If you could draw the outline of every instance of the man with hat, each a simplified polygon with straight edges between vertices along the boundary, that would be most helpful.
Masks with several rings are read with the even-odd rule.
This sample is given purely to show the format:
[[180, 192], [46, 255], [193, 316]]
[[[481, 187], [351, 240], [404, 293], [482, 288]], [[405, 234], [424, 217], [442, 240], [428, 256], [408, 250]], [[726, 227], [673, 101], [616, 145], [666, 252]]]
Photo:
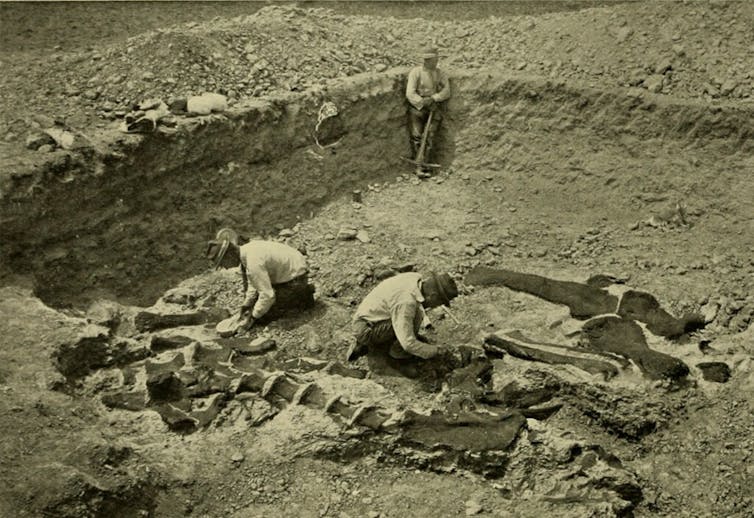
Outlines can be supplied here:
[[302, 253], [286, 244], [272, 241], [256, 240], [247, 241], [230, 228], [220, 229], [214, 240], [208, 242], [206, 254], [216, 270], [221, 267], [228, 268], [240, 265], [245, 297], [239, 313], [246, 320], [241, 327], [247, 331], [256, 321], [264, 317], [273, 318], [291, 310], [304, 310], [314, 305], [314, 287], [308, 283], [308, 269], [306, 260]]
[[[439, 56], [437, 47], [427, 47], [420, 53], [424, 64], [414, 68], [409, 72], [405, 94], [410, 106], [408, 114], [410, 139], [414, 157], [417, 157], [420, 146], [425, 125], [432, 114], [423, 161], [429, 162], [433, 139], [439, 127], [442, 117], [442, 112], [436, 106], [451, 97], [450, 85], [446, 74], [437, 67]], [[416, 174], [422, 178], [429, 177], [429, 169], [417, 165]]]
[[365, 354], [372, 348], [383, 346], [389, 347], [388, 352], [389, 356], [399, 360], [413, 358], [429, 359], [445, 351], [445, 347], [431, 344], [417, 335], [426, 317], [424, 308], [432, 308], [449, 304], [458, 294], [457, 286], [448, 273], [438, 274], [431, 272], [424, 274], [408, 272], [398, 274], [382, 281], [367, 295], [359, 306], [353, 319], [353, 328], [355, 339], [351, 344], [346, 357], [346, 361], [352, 361]]

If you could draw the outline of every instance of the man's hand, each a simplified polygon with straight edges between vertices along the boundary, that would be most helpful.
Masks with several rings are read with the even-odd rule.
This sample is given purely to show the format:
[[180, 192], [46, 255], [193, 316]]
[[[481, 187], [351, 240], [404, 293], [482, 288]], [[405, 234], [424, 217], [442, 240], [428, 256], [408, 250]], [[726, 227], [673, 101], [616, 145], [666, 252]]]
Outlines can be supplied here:
[[436, 356], [446, 356], [450, 355], [454, 353], [455, 349], [448, 345], [444, 344], [439, 344], [435, 347], [437, 348]]
[[434, 106], [435, 102], [433, 98], [431, 97], [426, 97], [422, 98], [422, 107], [431, 109]]
[[246, 318], [246, 319], [238, 328], [238, 332], [245, 332], [249, 331], [255, 322], [255, 319], [249, 314]]

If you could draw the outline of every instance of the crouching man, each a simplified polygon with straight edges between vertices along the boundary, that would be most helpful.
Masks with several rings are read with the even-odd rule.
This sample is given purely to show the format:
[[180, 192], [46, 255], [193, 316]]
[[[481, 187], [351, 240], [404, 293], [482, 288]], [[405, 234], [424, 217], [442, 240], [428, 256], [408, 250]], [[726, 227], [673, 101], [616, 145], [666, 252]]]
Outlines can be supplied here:
[[410, 272], [396, 275], [381, 282], [367, 295], [358, 308], [353, 320], [353, 328], [355, 339], [351, 344], [346, 357], [346, 361], [352, 361], [368, 353], [371, 349], [381, 346], [387, 347], [389, 356], [397, 361], [412, 358], [429, 359], [447, 351], [448, 347], [431, 344], [417, 334], [426, 316], [424, 310], [448, 304], [458, 295], [457, 287], [450, 275], [431, 272], [423, 275], [419, 273]]
[[247, 242], [231, 229], [219, 230], [214, 240], [208, 242], [206, 255], [216, 269], [221, 267], [228, 268], [240, 265], [245, 296], [240, 312], [242, 323], [238, 330], [242, 331], [250, 329], [259, 319], [268, 320], [276, 318], [286, 313], [304, 310], [314, 305], [314, 287], [308, 283], [308, 270], [306, 259], [301, 252], [285, 244], [272, 241], [252, 240]]

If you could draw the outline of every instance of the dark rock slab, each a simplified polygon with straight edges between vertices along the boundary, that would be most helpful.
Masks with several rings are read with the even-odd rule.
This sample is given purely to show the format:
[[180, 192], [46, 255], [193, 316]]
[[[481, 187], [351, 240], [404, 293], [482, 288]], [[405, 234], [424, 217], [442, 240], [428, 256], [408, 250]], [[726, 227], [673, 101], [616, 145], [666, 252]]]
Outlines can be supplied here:
[[542, 276], [480, 266], [471, 270], [464, 279], [467, 284], [485, 286], [504, 286], [514, 290], [532, 294], [550, 302], [568, 306], [573, 317], [582, 319], [615, 313], [627, 319], [643, 322], [653, 334], [669, 338], [675, 338], [704, 327], [705, 321], [701, 315], [692, 314], [679, 318], [675, 318], [662, 308], [656, 298], [650, 294], [635, 290], [626, 290], [620, 299], [599, 287], [606, 284], [592, 281], [592, 285], [551, 279]]
[[207, 314], [203, 311], [194, 311], [179, 313], [159, 313], [147, 311], [141, 311], [135, 315], [134, 322], [137, 330], [141, 332], [150, 332], [162, 329], [185, 326], [199, 325], [207, 322]]
[[697, 364], [697, 366], [702, 372], [703, 377], [705, 380], [719, 383], [725, 383], [731, 378], [731, 371], [729, 366], [723, 362], [705, 362]]
[[618, 298], [601, 289], [577, 282], [554, 280], [542, 276], [480, 266], [473, 269], [466, 276], [465, 283], [470, 285], [485, 286], [504, 286], [514, 290], [528, 293], [539, 297], [547, 301], [568, 306], [574, 318], [587, 318], [602, 314], [614, 312], [618, 304]]
[[140, 392], [135, 392], [117, 391], [103, 394], [101, 397], [103, 404], [109, 408], [118, 409], [122, 409], [134, 411], [144, 410], [146, 407], [146, 393], [142, 391]]
[[656, 335], [673, 339], [702, 328], [706, 325], [704, 317], [698, 314], [689, 314], [679, 318], [675, 318], [662, 308], [656, 298], [649, 293], [633, 290], [629, 290], [623, 294], [617, 314], [627, 319], [640, 321], [646, 324], [649, 331]]
[[159, 413], [162, 419], [167, 425], [170, 430], [179, 433], [189, 433], [194, 432], [197, 428], [198, 423], [197, 419], [191, 417], [187, 411], [169, 403], [165, 403], [152, 408]]
[[617, 316], [600, 316], [587, 321], [582, 328], [581, 335], [582, 344], [592, 350], [620, 355], [632, 360], [643, 373], [651, 379], [665, 379], [678, 380], [686, 377], [689, 373], [689, 367], [678, 358], [650, 349], [641, 328], [636, 322]]
[[186, 390], [184, 385], [174, 372], [159, 372], [149, 376], [146, 382], [146, 386], [150, 402], [155, 403], [177, 401], [183, 399], [185, 394]]
[[62, 374], [68, 378], [74, 378], [84, 376], [92, 369], [104, 367], [110, 363], [111, 357], [109, 342], [109, 330], [102, 326], [90, 324], [84, 327], [73, 340], [67, 341], [58, 345], [52, 354], [53, 363]]
[[153, 352], [162, 352], [166, 350], [182, 348], [188, 345], [193, 341], [191, 338], [181, 335], [170, 335], [168, 336], [152, 335], [150, 345]]

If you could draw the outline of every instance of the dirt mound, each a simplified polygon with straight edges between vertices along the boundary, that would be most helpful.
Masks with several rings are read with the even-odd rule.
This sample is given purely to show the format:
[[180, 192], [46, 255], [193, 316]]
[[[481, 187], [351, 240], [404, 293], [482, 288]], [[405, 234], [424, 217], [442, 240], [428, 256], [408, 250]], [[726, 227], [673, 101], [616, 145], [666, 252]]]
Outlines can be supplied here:
[[6, 99], [0, 118], [4, 122], [6, 141], [25, 138], [10, 121], [26, 118], [30, 110], [84, 128], [100, 118], [114, 119], [144, 98], [186, 96], [214, 90], [238, 99], [280, 91], [301, 90], [330, 78], [414, 63], [417, 49], [440, 34], [447, 67], [499, 67], [559, 79], [582, 79], [603, 87], [638, 85], [655, 92], [687, 97], [754, 99], [754, 67], [749, 29], [754, 22], [754, 7], [746, 2], [692, 3], [661, 2], [652, 4], [636, 3], [574, 12], [455, 22], [409, 20], [379, 17], [346, 17], [328, 9], [301, 9], [291, 6], [270, 6], [248, 16], [153, 30], [100, 49], [57, 54], [36, 60], [11, 61], [0, 88]]

